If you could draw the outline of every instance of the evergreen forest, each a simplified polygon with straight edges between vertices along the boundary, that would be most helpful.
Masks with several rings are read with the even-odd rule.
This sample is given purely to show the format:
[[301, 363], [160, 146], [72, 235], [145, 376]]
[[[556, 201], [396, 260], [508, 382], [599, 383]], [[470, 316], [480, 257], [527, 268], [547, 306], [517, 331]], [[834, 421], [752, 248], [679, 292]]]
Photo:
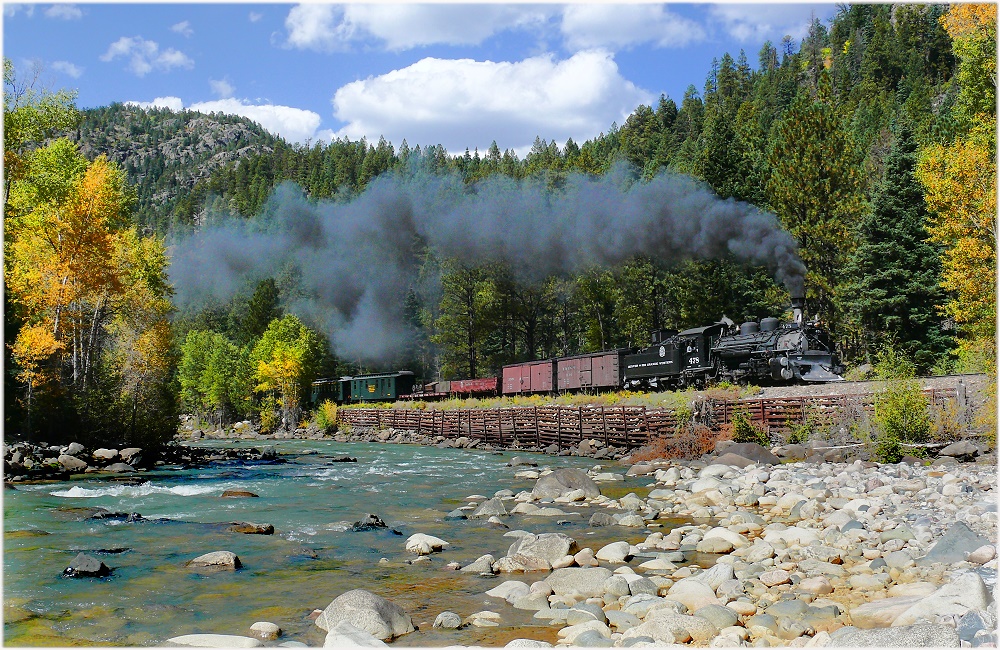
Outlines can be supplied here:
[[[888, 346], [904, 355], [920, 374], [996, 371], [996, 6], [992, 5], [844, 4], [828, 26], [816, 20], [802, 42], [765, 43], [758, 53], [724, 52], [680, 98], [662, 97], [584, 142], [556, 143], [539, 134], [523, 159], [494, 143], [485, 151], [449, 152], [439, 145], [339, 140], [311, 145], [290, 144], [243, 118], [120, 105], [78, 111], [71, 92], [39, 92], [18, 78], [5, 60], [4, 118], [5, 316], [5, 424], [9, 433], [51, 441], [81, 430], [104, 444], [151, 444], [171, 438], [181, 411], [223, 423], [252, 417], [266, 430], [297, 426], [311, 382], [318, 377], [407, 368], [426, 380], [492, 376], [511, 362], [648, 344], [650, 331], [701, 326], [726, 316], [736, 322], [787, 315], [790, 296], [767, 269], [733, 258], [681, 261], [636, 257], [621, 265], [525, 282], [502, 262], [471, 266], [429, 250], [404, 304], [413, 343], [408, 353], [383, 365], [341, 357], [315, 323], [289, 309], [301, 289], [295, 268], [270, 278], [249, 278], [230, 300], [194, 307], [176, 307], [169, 279], [168, 241], [198, 231], [214, 213], [255, 219], [279, 184], [294, 182], [310, 200], [349, 202], [376, 177], [416, 168], [459, 175], [470, 184], [494, 175], [540, 180], [555, 194], [571, 172], [599, 177], [626, 164], [639, 183], [666, 172], [693, 176], [716, 193], [774, 213], [797, 242], [805, 265], [807, 309], [831, 332], [850, 368], [868, 365]], [[431, 291], [420, 280], [440, 277]]]

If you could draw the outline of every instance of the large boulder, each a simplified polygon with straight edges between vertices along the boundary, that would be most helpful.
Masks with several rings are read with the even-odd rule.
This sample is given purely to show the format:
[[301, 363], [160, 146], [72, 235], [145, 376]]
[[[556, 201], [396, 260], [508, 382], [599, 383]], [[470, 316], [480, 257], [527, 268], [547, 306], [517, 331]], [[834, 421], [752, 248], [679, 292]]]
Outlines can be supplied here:
[[985, 611], [993, 599], [988, 589], [978, 573], [967, 571], [953, 576], [950, 582], [900, 614], [893, 622], [892, 626], [902, 626], [911, 625], [921, 620], [933, 620], [940, 615], [952, 615], [959, 618], [970, 610]]
[[967, 555], [984, 545], [990, 543], [988, 539], [974, 532], [964, 523], [959, 521], [950, 527], [944, 536], [943, 535], [924, 557], [918, 560], [918, 564], [924, 566], [936, 562], [949, 564], [964, 561]]
[[134, 466], [141, 462], [142, 458], [141, 459], [142, 448], [131, 447], [120, 450], [119, 454], [124, 462]]
[[960, 647], [960, 637], [954, 628], [946, 625], [932, 624], [917, 625], [877, 629], [850, 629], [833, 637], [829, 647], [873, 647], [877, 648], [900, 647]]
[[118, 457], [119, 453], [117, 449], [99, 448], [92, 453], [93, 457], [98, 460], [108, 462], [115, 460]]
[[578, 594], [588, 597], [604, 596], [603, 583], [613, 574], [610, 570], [600, 567], [595, 568], [562, 568], [554, 571], [543, 581], [550, 586], [556, 595]]
[[756, 443], [736, 443], [728, 441], [722, 441], [729, 444], [717, 443], [716, 449], [716, 453], [723, 454], [732, 454], [746, 459], [758, 464], [764, 464], [769, 465], [780, 464], [780, 459], [769, 450]]
[[950, 444], [941, 449], [938, 453], [939, 456], [954, 457], [966, 457], [971, 458], [979, 455], [980, 449], [973, 443], [967, 440], [962, 440]]
[[564, 468], [556, 470], [549, 474], [538, 479], [532, 491], [533, 496], [540, 498], [554, 498], [563, 496], [575, 490], [583, 490], [586, 497], [594, 498], [600, 495], [600, 490], [591, 478], [584, 471], [573, 468]]
[[87, 469], [88, 465], [86, 462], [72, 455], [66, 454], [61, 454], [58, 458], [58, 463], [65, 469], [71, 472], [82, 472]]
[[342, 594], [332, 601], [316, 619], [315, 624], [325, 631], [330, 632], [341, 622], [345, 621], [383, 641], [414, 631], [412, 620], [401, 607], [382, 597], [362, 589], [355, 589]]

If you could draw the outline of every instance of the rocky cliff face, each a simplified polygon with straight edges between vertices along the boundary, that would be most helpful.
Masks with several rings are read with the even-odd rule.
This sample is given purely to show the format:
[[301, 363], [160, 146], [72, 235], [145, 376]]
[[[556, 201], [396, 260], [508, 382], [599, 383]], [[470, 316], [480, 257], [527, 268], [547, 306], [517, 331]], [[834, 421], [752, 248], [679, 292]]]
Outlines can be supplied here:
[[138, 191], [136, 214], [138, 222], [150, 229], [164, 231], [184, 210], [183, 199], [199, 181], [207, 178], [216, 170], [251, 155], [271, 152], [279, 139], [248, 119], [236, 116], [218, 114], [206, 115], [189, 111], [176, 112], [166, 109], [145, 109], [119, 104], [82, 111], [81, 125], [68, 136], [79, 144], [82, 152], [90, 159], [102, 154], [121, 165]]

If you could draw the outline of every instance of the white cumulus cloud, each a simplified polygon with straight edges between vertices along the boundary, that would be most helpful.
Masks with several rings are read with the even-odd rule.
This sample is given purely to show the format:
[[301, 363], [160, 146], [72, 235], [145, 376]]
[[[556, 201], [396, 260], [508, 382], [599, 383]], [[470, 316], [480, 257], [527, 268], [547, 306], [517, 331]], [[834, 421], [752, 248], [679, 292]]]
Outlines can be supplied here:
[[612, 121], [622, 121], [638, 104], [651, 102], [653, 96], [621, 76], [612, 55], [604, 50], [583, 51], [559, 62], [549, 54], [514, 62], [501, 62], [426, 58], [407, 67], [379, 76], [350, 83], [337, 90], [333, 98], [335, 116], [347, 124], [334, 135], [342, 137], [377, 139], [382, 136], [397, 144], [405, 137], [410, 144], [443, 144], [452, 154], [476, 146], [483, 152], [494, 138], [500, 146], [526, 152], [537, 135], [561, 144], [569, 137], [581, 142], [607, 129]]
[[670, 11], [667, 6], [648, 4], [588, 4], [566, 6], [563, 12], [561, 28], [567, 47], [573, 50], [597, 48], [619, 49], [649, 43], [657, 47], [682, 47], [706, 38], [706, 33], [701, 24]]
[[711, 5], [709, 14], [721, 24], [731, 37], [744, 42], [769, 39], [776, 43], [785, 35], [789, 35], [798, 40], [806, 36], [813, 17], [822, 19], [831, 15], [835, 9], [834, 5], [784, 4], [751, 4], [736, 3]]
[[17, 3], [11, 3], [9, 4], [5, 3], [3, 7], [3, 14], [5, 18], [12, 18], [22, 11], [28, 19], [34, 16], [35, 5], [31, 4]]
[[189, 21], [185, 20], [171, 26], [171, 31], [175, 32], [182, 35], [186, 38], [188, 38], [193, 35], [194, 31], [191, 26]]
[[174, 111], [189, 110], [204, 113], [221, 113], [242, 116], [254, 121], [268, 131], [292, 142], [303, 142], [317, 139], [317, 130], [321, 123], [321, 117], [312, 111], [285, 106], [269, 104], [252, 104], [245, 100], [230, 98], [193, 103], [185, 107], [181, 98], [172, 96], [154, 98], [151, 102], [129, 101], [125, 104], [145, 109], [154, 108], [167, 108]]
[[67, 20], [74, 20], [82, 18], [82, 10], [74, 4], [55, 4], [45, 10], [44, 15], [49, 18], [53, 18]]
[[251, 23], [255, 23], [261, 20], [263, 14], [256, 12], [250, 12], [248, 17]]
[[161, 51], [157, 42], [137, 37], [122, 37], [110, 45], [106, 53], [99, 58], [103, 61], [109, 62], [119, 58], [127, 58], [129, 62], [127, 68], [140, 77], [144, 76], [154, 69], [166, 72], [176, 67], [191, 68], [194, 64], [193, 60], [183, 53], [172, 48]]
[[321, 117], [312, 111], [285, 106], [268, 104], [258, 105], [250, 104], [243, 100], [232, 98], [190, 104], [189, 109], [205, 113], [218, 112], [243, 116], [256, 122], [267, 130], [293, 142], [303, 142], [314, 138], [321, 123]]
[[235, 91], [235, 87], [226, 79], [216, 80], [210, 78], [209, 83], [212, 92], [221, 99], [229, 98], [232, 97]]
[[288, 33], [287, 46], [324, 51], [345, 51], [355, 43], [374, 40], [389, 51], [400, 51], [431, 44], [476, 45], [499, 31], [543, 25], [554, 10], [514, 5], [487, 4], [354, 4], [348, 5], [300, 4], [290, 10], [285, 22]]
[[168, 96], [166, 97], [158, 97], [149, 102], [129, 101], [124, 102], [125, 105], [136, 106], [143, 109], [156, 108], [166, 108], [175, 111], [179, 111], [183, 110], [183, 101], [178, 97]]
[[59, 60], [51, 63], [51, 68], [56, 71], [64, 74], [75, 79], [80, 77], [83, 72], [83, 68], [76, 65], [70, 62]]

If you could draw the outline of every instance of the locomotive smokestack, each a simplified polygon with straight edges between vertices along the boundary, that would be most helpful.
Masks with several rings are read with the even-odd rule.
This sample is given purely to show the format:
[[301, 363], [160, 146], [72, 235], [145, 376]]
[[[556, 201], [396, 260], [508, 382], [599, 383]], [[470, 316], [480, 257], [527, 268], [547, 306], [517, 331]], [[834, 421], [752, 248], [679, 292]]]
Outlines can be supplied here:
[[793, 318], [795, 323], [801, 325], [803, 320], [803, 311], [805, 304], [804, 296], [793, 296], [791, 300], [793, 311]]

